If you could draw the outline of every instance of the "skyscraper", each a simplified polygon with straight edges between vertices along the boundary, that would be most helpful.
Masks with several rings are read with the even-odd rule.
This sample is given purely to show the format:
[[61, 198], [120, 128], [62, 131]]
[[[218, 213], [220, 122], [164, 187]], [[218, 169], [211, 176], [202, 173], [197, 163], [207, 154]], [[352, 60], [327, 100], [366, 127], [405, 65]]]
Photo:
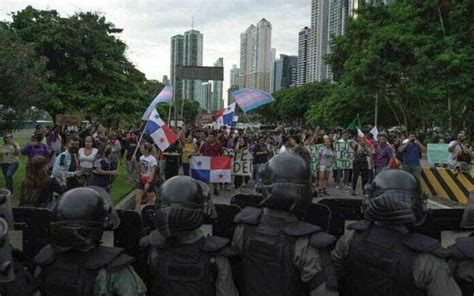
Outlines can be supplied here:
[[310, 28], [306, 27], [299, 32], [298, 45], [298, 55], [297, 78], [297, 85], [300, 86], [304, 84], [308, 81], [308, 73], [309, 67], [308, 69], [309, 49], [309, 42]]
[[[212, 100], [212, 102], [210, 108], [211, 111], [216, 111], [220, 110], [223, 106], [223, 82], [221, 81], [213, 81]], [[223, 59], [221, 56], [214, 64], [214, 67], [222, 67], [224, 66]]]
[[272, 25], [264, 18], [257, 23], [257, 26], [251, 25], [241, 34], [240, 73], [240, 86], [243, 87], [253, 88], [270, 91], [271, 54], [271, 35]]
[[274, 77], [275, 71], [276, 52], [276, 48], [271, 48], [271, 60], [270, 79], [270, 93], [272, 93], [276, 90], [274, 89], [275, 83], [275, 75]]
[[298, 56], [291, 56], [280, 54], [280, 58], [274, 61], [274, 84], [273, 88], [275, 92], [284, 89], [291, 87], [295, 87], [297, 80], [297, 72]]
[[[191, 30], [184, 33], [183, 52], [184, 52], [183, 59], [183, 65], [188, 66], [202, 66], [203, 58], [203, 34], [196, 30]], [[183, 98], [185, 99], [196, 100], [198, 93], [196, 85], [200, 84], [202, 81], [192, 80], [183, 80]]]
[[175, 99], [182, 99], [183, 95], [183, 88], [182, 81], [177, 81], [176, 76], [176, 65], [183, 65], [184, 55], [183, 47], [184, 37], [183, 35], [176, 35], [171, 38], [171, 50], [170, 73], [170, 77], [171, 83], [174, 89], [173, 95]]
[[327, 79], [327, 67], [324, 58], [327, 53], [328, 47], [328, 26], [329, 4], [329, 0], [312, 0], [311, 21], [311, 26], [309, 42], [308, 82], [321, 81]]
[[236, 86], [238, 87], [240, 83], [240, 69], [236, 67], [238, 66], [234, 64], [231, 70], [230, 71], [230, 87]]

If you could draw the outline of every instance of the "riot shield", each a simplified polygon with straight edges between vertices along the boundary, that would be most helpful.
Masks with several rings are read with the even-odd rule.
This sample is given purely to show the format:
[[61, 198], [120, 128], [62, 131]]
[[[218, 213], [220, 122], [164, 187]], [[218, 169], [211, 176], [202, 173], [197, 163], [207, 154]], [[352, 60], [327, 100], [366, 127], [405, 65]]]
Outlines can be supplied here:
[[313, 203], [309, 209], [304, 215], [302, 218], [302, 220], [312, 224], [317, 225], [322, 228], [323, 231], [328, 232], [330, 228], [332, 219], [331, 209], [326, 205], [325, 204]]
[[212, 225], [212, 234], [215, 236], [226, 237], [224, 238], [232, 239], [234, 230], [235, 229], [235, 225], [233, 221], [235, 216], [240, 212], [240, 208], [238, 206], [231, 204], [232, 205], [220, 204], [214, 204], [217, 212], [217, 218], [213, 219], [207, 217], [204, 223]]
[[466, 230], [460, 227], [460, 224], [464, 210], [463, 208], [454, 208], [450, 209], [429, 209], [425, 222], [421, 225], [416, 227], [416, 230], [421, 233], [429, 236], [441, 241], [442, 245], [446, 247], [454, 243], [455, 238], [461, 236], [465, 236], [471, 233], [472, 230]]
[[142, 220], [140, 216], [137, 212], [129, 210], [117, 210], [121, 222], [118, 228], [114, 230], [114, 246], [117, 247], [123, 248], [127, 254], [133, 257], [137, 258], [139, 253], [139, 241], [141, 237], [142, 233]]
[[337, 237], [343, 236], [345, 230], [345, 226], [352, 221], [363, 219], [362, 205], [363, 199], [345, 198], [332, 198], [330, 199], [324, 199], [320, 200], [317, 204], [324, 205], [329, 209], [330, 217], [328, 220], [328, 233], [329, 233]]
[[250, 207], [248, 206], [255, 207], [259, 207], [260, 202], [263, 200], [263, 196], [259, 194], [237, 194], [232, 197], [230, 204], [232, 205], [236, 205], [242, 209], [245, 207]]
[[14, 236], [15, 239], [12, 245], [22, 251], [25, 257], [28, 261], [32, 260], [37, 253], [45, 246], [49, 243], [49, 225], [52, 219], [52, 213], [49, 209], [41, 208], [18, 207], [13, 208], [14, 226], [15, 231]]

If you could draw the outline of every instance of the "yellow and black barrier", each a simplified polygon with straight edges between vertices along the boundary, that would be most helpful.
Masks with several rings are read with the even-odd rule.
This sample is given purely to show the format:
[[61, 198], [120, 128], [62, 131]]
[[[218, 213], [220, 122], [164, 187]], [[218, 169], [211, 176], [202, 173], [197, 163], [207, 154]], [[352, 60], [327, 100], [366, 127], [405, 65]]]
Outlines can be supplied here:
[[421, 173], [422, 178], [421, 183], [423, 191], [437, 197], [443, 198], [447, 198], [455, 202], [462, 204], [467, 204], [469, 193], [474, 190], [474, 175], [472, 172], [471, 174], [459, 172], [459, 173], [449, 169], [443, 168], [436, 168], [424, 167]]

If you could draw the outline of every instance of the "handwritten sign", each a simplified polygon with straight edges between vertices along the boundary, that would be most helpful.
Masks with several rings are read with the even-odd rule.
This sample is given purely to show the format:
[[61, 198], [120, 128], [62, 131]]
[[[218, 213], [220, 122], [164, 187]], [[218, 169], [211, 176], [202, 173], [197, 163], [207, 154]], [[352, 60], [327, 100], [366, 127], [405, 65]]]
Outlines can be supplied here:
[[428, 144], [427, 147], [427, 154], [428, 162], [431, 164], [446, 164], [448, 163], [450, 154], [448, 150], [448, 144]]
[[309, 150], [311, 156], [311, 160], [310, 165], [311, 165], [311, 169], [313, 172], [317, 172], [319, 168], [318, 152], [323, 145], [324, 144], [318, 144], [314, 145], [309, 145], [305, 147]]
[[233, 162], [233, 175], [240, 176], [252, 176], [253, 174], [253, 156], [251, 152], [247, 149], [245, 149], [238, 152], [234, 153]]
[[336, 161], [335, 165], [332, 169], [352, 169], [352, 166], [354, 158], [354, 152], [349, 143], [347, 142], [335, 142], [333, 145], [334, 149], [336, 153]]

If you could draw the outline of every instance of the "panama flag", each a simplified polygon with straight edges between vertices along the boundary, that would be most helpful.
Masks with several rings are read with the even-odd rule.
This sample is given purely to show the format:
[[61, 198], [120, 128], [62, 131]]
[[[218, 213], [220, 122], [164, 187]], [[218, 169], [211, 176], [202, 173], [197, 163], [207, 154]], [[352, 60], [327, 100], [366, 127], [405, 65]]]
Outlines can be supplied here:
[[151, 113], [146, 125], [144, 133], [149, 134], [161, 151], [165, 151], [169, 146], [178, 140], [177, 135], [163, 122], [155, 108]]
[[234, 118], [236, 103], [233, 103], [227, 107], [216, 113], [216, 116], [217, 128], [219, 128], [223, 126], [232, 126], [233, 121], [234, 123]]
[[231, 174], [232, 162], [229, 156], [216, 157], [198, 156], [193, 156], [190, 160], [191, 175], [194, 179], [202, 181], [206, 183], [231, 183]]
[[275, 100], [272, 95], [264, 91], [255, 89], [244, 88], [235, 91], [231, 93], [235, 100], [235, 101], [239, 106], [245, 113], [249, 111], [257, 108], [263, 105], [274, 102]]
[[171, 85], [166, 85], [161, 91], [153, 100], [149, 106], [146, 110], [142, 117], [142, 120], [148, 120], [152, 111], [157, 107], [155, 106], [161, 103], [171, 104], [173, 90]]

